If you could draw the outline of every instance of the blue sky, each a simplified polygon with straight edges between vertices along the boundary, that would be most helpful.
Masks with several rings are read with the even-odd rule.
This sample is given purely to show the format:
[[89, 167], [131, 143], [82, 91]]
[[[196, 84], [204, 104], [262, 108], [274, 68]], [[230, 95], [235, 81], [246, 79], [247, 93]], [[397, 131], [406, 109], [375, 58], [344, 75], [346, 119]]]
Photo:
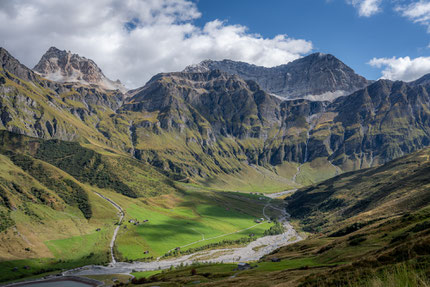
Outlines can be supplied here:
[[394, 10], [391, 1], [382, 2], [382, 11], [369, 17], [360, 17], [356, 9], [343, 0], [326, 1], [322, 0], [272, 0], [268, 1], [250, 0], [200, 0], [196, 2], [203, 16], [196, 20], [196, 24], [201, 25], [215, 19], [224, 19], [230, 24], [238, 24], [247, 26], [250, 33], [258, 33], [265, 37], [273, 37], [279, 34], [286, 34], [291, 37], [312, 41], [314, 47], [313, 51], [331, 53], [353, 68], [356, 72], [370, 79], [376, 79], [381, 77], [381, 70], [366, 64], [373, 58], [394, 57], [403, 57], [408, 56], [412, 58], [430, 55], [430, 51], [428, 47], [430, 41], [426, 26], [417, 24], [402, 16]]
[[114, 80], [119, 79], [129, 88], [140, 87], [156, 74], [162, 72], [181, 71], [187, 66], [209, 59], [215, 60], [230, 59], [268, 67], [284, 64], [314, 52], [331, 53], [350, 66], [358, 73], [370, 79], [384, 78], [394, 80], [412, 81], [430, 72], [430, 0], [207, 0], [22, 0], [16, 1], [0, 0], [0, 45], [28, 67], [33, 67], [49, 47], [54, 46], [94, 60], [108, 77]]

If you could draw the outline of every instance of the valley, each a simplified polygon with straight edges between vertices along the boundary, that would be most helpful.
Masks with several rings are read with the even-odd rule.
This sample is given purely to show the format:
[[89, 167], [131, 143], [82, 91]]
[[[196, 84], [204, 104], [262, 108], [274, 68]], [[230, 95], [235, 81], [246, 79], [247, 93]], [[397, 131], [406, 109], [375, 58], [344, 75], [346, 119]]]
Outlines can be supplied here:
[[[210, 263], [179, 267], [173, 270], [155, 273], [134, 273], [141, 278], [146, 278], [139, 281], [141, 285], [165, 284], [169, 286], [178, 286], [198, 281], [203, 286], [248, 286], [252, 284], [258, 286], [338, 286], [427, 286], [429, 267], [429, 211], [428, 188], [429, 148], [380, 167], [354, 172], [328, 180], [316, 185], [300, 189], [287, 198], [287, 211], [291, 212], [291, 221], [299, 220], [303, 229], [309, 231], [304, 239], [282, 247], [256, 261], [250, 262], [252, 269], [237, 270], [237, 264], [220, 264]], [[369, 205], [358, 211], [352, 216], [346, 211], [357, 205], [355, 200], [342, 204], [338, 199], [341, 192], [352, 187], [363, 189], [367, 194], [377, 195], [382, 204]], [[307, 208], [314, 208], [314, 216], [306, 217], [307, 212], [294, 203], [298, 200], [303, 200], [303, 196], [316, 197], [327, 196], [326, 200], [307, 200], [308, 204]], [[383, 173], [395, 176], [399, 182], [394, 182], [392, 178], [378, 184], [377, 178]], [[398, 188], [393, 195], [389, 194], [382, 195], [378, 192], [390, 187], [392, 184]], [[334, 193], [321, 190], [330, 186], [344, 186]], [[330, 211], [330, 216], [321, 215], [319, 211]], [[320, 204], [329, 204], [324, 208], [315, 208]], [[329, 223], [323, 219], [335, 220]], [[361, 197], [358, 202], [367, 200]], [[410, 193], [413, 189], [417, 194]]]
[[[396, 275], [392, 270], [405, 270], [424, 282], [429, 266], [428, 255], [430, 108], [430, 86], [425, 79], [409, 82], [383, 80], [368, 81], [332, 55], [316, 53], [271, 69], [232, 61], [206, 61], [177, 72], [157, 74], [142, 87], [127, 91], [121, 82], [109, 80], [92, 60], [51, 47], [32, 70], [23, 65], [4, 49], [0, 48], [0, 260], [0, 282], [5, 283], [56, 276], [85, 276], [113, 284], [113, 278], [119, 277], [130, 286], [180, 286], [197, 283], [203, 286], [254, 286], [249, 282], [258, 282], [259, 286], [349, 286], [367, 284], [385, 272]], [[288, 81], [279, 80], [292, 73]]]

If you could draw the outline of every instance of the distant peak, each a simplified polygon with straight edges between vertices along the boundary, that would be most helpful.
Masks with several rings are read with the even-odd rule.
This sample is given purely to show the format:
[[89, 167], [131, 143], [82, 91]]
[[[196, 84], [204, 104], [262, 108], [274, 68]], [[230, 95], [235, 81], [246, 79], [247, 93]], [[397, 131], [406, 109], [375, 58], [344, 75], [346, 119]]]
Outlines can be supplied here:
[[298, 59], [298, 60], [307, 59], [305, 58], [322, 59], [335, 59], [339, 61], [341, 61], [334, 56], [335, 55], [329, 54], [328, 54], [320, 52], [316, 52], [316, 53], [309, 54], [309, 55]]
[[46, 51], [49, 52], [61, 52], [61, 50], [54, 46], [52, 46]]
[[318, 57], [325, 57], [329, 55], [330, 54], [326, 54], [321, 52], [316, 52], [311, 54], [310, 54], [307, 56]]
[[265, 67], [238, 61], [228, 60], [217, 61], [209, 60], [205, 60], [196, 65], [192, 65], [187, 67], [183, 72], [204, 72], [217, 69], [229, 74], [237, 75], [246, 80], [252, 80], [258, 83], [262, 89], [272, 94], [291, 99], [312, 97], [316, 99], [325, 99], [325, 95], [332, 95], [337, 96], [346, 95], [360, 89], [366, 87], [369, 83], [365, 78], [357, 74], [349, 67], [333, 55], [317, 52], [308, 55], [282, 65], [271, 67]]
[[96, 85], [107, 90], [119, 90], [125, 93], [126, 89], [119, 81], [113, 81], [107, 78], [96, 64], [94, 61], [68, 51], [59, 49], [53, 46], [51, 46], [38, 63], [33, 69], [33, 70], [49, 80], [60, 82], [74, 82], [86, 85]]

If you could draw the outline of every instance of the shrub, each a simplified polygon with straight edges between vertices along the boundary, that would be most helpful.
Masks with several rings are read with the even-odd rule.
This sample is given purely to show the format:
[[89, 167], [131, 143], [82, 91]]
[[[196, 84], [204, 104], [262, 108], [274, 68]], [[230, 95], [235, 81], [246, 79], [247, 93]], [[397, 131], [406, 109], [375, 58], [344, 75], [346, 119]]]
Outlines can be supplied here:
[[365, 241], [366, 241], [366, 237], [360, 237], [352, 239], [349, 243], [350, 246], [356, 246], [360, 244]]
[[271, 226], [268, 230], [265, 230], [263, 235], [266, 236], [272, 235], [276, 235], [281, 234], [285, 232], [285, 230], [282, 224], [278, 222], [276, 222], [275, 225]]
[[351, 225], [341, 229], [329, 235], [329, 237], [340, 237], [349, 234], [358, 230], [362, 228], [368, 224], [369, 223], [360, 223], [356, 222], [358, 223], [354, 223]]
[[430, 221], [427, 221], [417, 224], [408, 231], [412, 232], [419, 232], [430, 228]]

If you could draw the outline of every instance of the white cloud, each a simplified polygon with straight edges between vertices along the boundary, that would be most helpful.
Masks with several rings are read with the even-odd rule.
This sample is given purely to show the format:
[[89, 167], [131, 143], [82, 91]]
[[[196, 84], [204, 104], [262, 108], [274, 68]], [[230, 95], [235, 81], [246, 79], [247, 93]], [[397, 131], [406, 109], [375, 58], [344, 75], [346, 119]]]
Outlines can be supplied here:
[[430, 57], [420, 57], [412, 59], [409, 57], [400, 57], [398, 58], [394, 57], [392, 58], [374, 58], [368, 63], [372, 66], [379, 68], [383, 68], [382, 74], [382, 78], [386, 79], [395, 80], [412, 81], [417, 79], [430, 72]]
[[348, 3], [352, 5], [357, 9], [360, 16], [365, 17], [369, 17], [381, 11], [381, 4], [382, 0], [347, 0], [347, 4]]
[[143, 85], [150, 77], [159, 72], [176, 71], [181, 70], [186, 66], [209, 58], [217, 60], [226, 58], [244, 61], [265, 66], [272, 66], [286, 63], [298, 58], [312, 50], [312, 43], [305, 40], [289, 38], [285, 35], [279, 35], [273, 38], [265, 38], [259, 35], [249, 33], [244, 26], [234, 25], [218, 20], [206, 23], [203, 28], [194, 25], [193, 20], [199, 18], [201, 14], [194, 3], [188, 0], [64, 0], [60, 1], [50, 0], [0, 0], [0, 46], [4, 47], [26, 65], [33, 67], [50, 46], [68, 50], [94, 60], [111, 79], [120, 78], [129, 88]]
[[430, 1], [424, 0], [420, 0], [420, 1], [412, 3], [408, 5], [398, 6], [394, 9], [399, 12], [400, 12], [402, 16], [407, 18], [415, 23], [418, 23], [427, 26], [428, 31], [430, 34]]

